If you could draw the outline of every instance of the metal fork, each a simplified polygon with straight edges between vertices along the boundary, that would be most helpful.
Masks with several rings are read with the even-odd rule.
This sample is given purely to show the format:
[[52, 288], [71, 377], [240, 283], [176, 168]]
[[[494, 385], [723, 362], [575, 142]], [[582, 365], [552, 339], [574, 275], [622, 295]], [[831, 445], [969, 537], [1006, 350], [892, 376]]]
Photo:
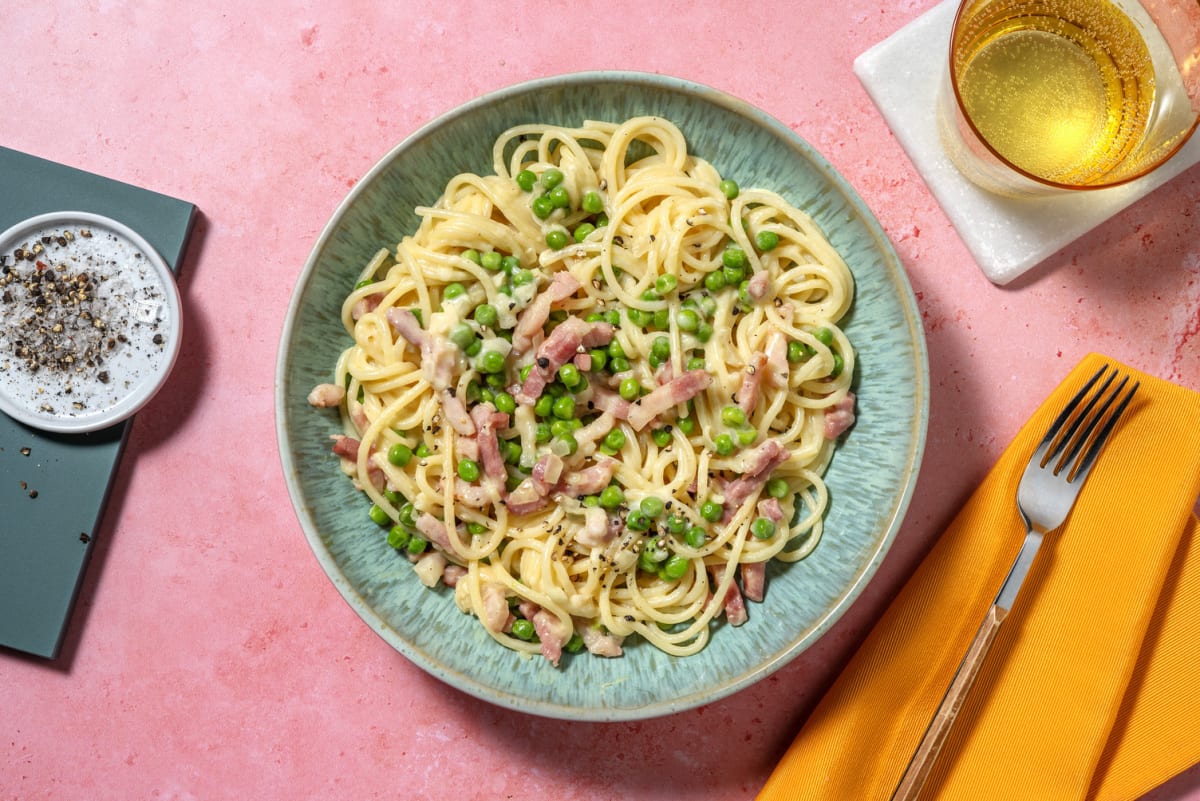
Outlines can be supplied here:
[[1130, 378], [1104, 364], [1058, 415], [1031, 457], [1018, 486], [1017, 507], [1027, 529], [1023, 545], [955, 675], [918, 748], [891, 797], [893, 801], [914, 801], [921, 791], [1003, 620], [1007, 617], [1045, 535], [1063, 524], [1100, 452], [1140, 384], [1136, 382], [1126, 390]]

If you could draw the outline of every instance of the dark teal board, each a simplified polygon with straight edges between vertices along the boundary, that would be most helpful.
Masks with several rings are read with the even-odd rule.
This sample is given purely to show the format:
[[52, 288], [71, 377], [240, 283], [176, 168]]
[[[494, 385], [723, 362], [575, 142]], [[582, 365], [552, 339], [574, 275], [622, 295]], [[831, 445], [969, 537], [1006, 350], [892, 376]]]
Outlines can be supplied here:
[[[43, 657], [57, 658], [83, 575], [89, 560], [131, 421], [89, 434], [56, 435], [29, 428], [0, 412], [0, 645]], [[0, 231], [37, 214], [61, 210], [88, 211], [117, 219], [141, 234], [178, 274], [196, 210], [191, 203], [0, 147]]]

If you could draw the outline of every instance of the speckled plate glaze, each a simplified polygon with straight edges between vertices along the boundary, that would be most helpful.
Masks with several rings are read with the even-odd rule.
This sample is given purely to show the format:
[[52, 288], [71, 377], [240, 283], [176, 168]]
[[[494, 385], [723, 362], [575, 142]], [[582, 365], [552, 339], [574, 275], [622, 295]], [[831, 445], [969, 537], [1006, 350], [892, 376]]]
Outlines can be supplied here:
[[[400, 653], [436, 677], [479, 698], [529, 713], [574, 720], [628, 720], [659, 716], [702, 705], [740, 690], [777, 670], [820, 638], [860, 593], [888, 550], [908, 506], [924, 447], [928, 410], [927, 356], [918, 311], [900, 261], [871, 212], [828, 162], [783, 124], [738, 99], [683, 80], [645, 73], [578, 73], [521, 84], [472, 101], [415, 132], [371, 169], [342, 202], [316, 243], [295, 290], [282, 335], [276, 382], [277, 431], [284, 471], [295, 510], [316, 557], [336, 587], [364, 621]], [[588, 119], [619, 121], [638, 115], [662, 115], [681, 127], [692, 151], [744, 185], [773, 188], [815, 218], [855, 273], [856, 298], [845, 328], [858, 353], [858, 423], [836, 454], [827, 476], [832, 500], [821, 546], [800, 564], [770, 566], [766, 603], [750, 605], [750, 621], [736, 630], [719, 623], [706, 650], [682, 660], [632, 640], [623, 659], [568, 657], [557, 670], [540, 658], [523, 657], [496, 645], [477, 622], [456, 608], [450, 590], [427, 591], [367, 518], [365, 501], [340, 471], [327, 439], [338, 426], [331, 414], [308, 407], [305, 397], [315, 384], [330, 380], [335, 359], [350, 340], [339, 321], [341, 303], [363, 265], [382, 246], [391, 246], [418, 226], [413, 207], [435, 201], [449, 178], [462, 171], [492, 172], [492, 143], [503, 130], [518, 123], [541, 122], [572, 126]]]

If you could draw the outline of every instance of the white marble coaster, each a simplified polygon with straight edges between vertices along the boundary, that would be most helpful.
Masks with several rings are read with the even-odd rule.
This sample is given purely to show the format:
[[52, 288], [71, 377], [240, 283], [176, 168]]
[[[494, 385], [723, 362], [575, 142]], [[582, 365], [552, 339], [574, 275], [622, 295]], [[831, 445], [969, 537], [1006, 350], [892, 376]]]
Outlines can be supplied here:
[[943, 153], [938, 132], [935, 98], [942, 78], [951, 29], [958, 4], [955, 0], [946, 0], [855, 59], [855, 72], [987, 277], [998, 285], [1008, 283], [1079, 237], [1193, 165], [1200, 162], [1200, 135], [1194, 136], [1176, 156], [1156, 172], [1128, 184], [1107, 189], [1038, 198], [1007, 198], [989, 193], [966, 181]]

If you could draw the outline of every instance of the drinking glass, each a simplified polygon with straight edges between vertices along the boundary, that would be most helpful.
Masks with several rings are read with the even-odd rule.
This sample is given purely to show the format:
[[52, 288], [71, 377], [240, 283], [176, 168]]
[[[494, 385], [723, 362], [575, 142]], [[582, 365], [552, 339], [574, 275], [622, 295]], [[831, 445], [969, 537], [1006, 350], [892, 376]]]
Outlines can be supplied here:
[[952, 30], [947, 69], [938, 109], [941, 138], [948, 157], [966, 177], [987, 190], [1008, 195], [1031, 195], [1106, 188], [1132, 181], [1156, 169], [1180, 149], [1200, 124], [1200, 0], [963, 0]]

